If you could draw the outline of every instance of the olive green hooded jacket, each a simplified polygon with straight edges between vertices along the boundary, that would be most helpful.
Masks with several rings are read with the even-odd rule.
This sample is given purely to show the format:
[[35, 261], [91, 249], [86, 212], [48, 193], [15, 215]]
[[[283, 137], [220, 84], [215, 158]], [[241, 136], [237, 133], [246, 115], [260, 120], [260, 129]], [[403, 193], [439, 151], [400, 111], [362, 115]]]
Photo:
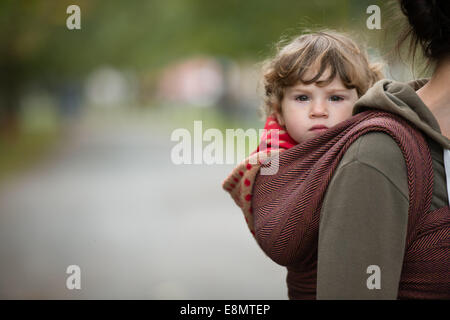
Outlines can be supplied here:
[[[406, 166], [401, 150], [390, 136], [381, 132], [371, 132], [357, 139], [346, 152], [335, 172], [326, 192], [321, 211], [319, 233], [317, 281], [317, 299], [397, 299], [400, 278], [405, 250], [409, 201]], [[428, 81], [420, 80], [408, 83], [402, 83], [389, 80], [380, 80], [357, 101], [353, 111], [353, 115], [372, 108], [395, 113], [412, 122], [422, 131], [430, 147], [434, 174], [433, 195], [430, 211], [449, 205], [443, 156], [443, 149], [450, 149], [450, 140], [442, 135], [437, 120], [415, 92]], [[380, 284], [379, 288], [368, 285], [372, 276], [379, 276]], [[376, 271], [371, 266], [379, 267]]]

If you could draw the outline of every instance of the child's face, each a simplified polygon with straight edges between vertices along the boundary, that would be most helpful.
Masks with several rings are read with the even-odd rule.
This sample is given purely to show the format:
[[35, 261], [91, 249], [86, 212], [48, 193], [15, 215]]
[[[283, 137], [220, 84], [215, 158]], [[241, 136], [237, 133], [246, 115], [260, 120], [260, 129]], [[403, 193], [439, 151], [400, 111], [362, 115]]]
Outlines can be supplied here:
[[[290, 136], [299, 143], [318, 135], [327, 129], [351, 117], [354, 104], [358, 98], [356, 89], [349, 89], [344, 86], [340, 78], [337, 75], [328, 85], [320, 87], [315, 83], [307, 85], [302, 83], [286, 88], [282, 102], [281, 101], [282, 115], [277, 116], [280, 124], [284, 124]], [[328, 74], [326, 71], [318, 81], [327, 78]], [[325, 129], [314, 129], [313, 126], [325, 126]]]

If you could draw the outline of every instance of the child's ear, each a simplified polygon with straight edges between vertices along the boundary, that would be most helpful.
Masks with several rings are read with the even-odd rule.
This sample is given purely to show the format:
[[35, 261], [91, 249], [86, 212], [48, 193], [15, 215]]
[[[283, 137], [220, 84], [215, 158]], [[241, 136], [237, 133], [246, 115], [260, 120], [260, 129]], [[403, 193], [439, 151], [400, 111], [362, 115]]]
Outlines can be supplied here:
[[276, 112], [275, 114], [277, 121], [278, 122], [280, 126], [284, 126], [285, 123], [284, 122], [283, 116], [279, 113], [281, 112]]

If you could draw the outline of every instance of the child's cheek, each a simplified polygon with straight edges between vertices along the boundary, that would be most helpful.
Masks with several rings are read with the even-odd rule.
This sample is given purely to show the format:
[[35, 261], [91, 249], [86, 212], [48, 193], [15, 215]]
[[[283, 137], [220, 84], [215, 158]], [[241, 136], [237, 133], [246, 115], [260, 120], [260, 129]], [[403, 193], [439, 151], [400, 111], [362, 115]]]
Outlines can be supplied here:
[[305, 130], [304, 126], [300, 123], [296, 122], [288, 121], [286, 123], [286, 127], [287, 131], [291, 138], [295, 140], [298, 143], [300, 143], [303, 139], [305, 135]]

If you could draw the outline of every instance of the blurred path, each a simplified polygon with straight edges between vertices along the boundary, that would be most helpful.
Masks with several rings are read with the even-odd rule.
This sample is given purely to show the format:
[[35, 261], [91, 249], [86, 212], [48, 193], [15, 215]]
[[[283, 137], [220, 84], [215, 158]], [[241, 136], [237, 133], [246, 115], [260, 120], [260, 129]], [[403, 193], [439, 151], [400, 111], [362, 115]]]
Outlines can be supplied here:
[[[113, 123], [100, 126], [82, 125], [71, 139], [48, 161], [0, 185], [0, 298], [42, 299], [287, 299], [285, 269], [277, 265], [264, 255], [247, 230], [243, 216], [230, 197], [219, 186], [231, 169], [232, 165], [173, 165], [170, 160], [170, 151], [175, 142], [170, 141], [170, 131], [133, 118], [118, 125]], [[73, 264], [81, 266], [81, 290], [66, 290], [66, 267]]]

